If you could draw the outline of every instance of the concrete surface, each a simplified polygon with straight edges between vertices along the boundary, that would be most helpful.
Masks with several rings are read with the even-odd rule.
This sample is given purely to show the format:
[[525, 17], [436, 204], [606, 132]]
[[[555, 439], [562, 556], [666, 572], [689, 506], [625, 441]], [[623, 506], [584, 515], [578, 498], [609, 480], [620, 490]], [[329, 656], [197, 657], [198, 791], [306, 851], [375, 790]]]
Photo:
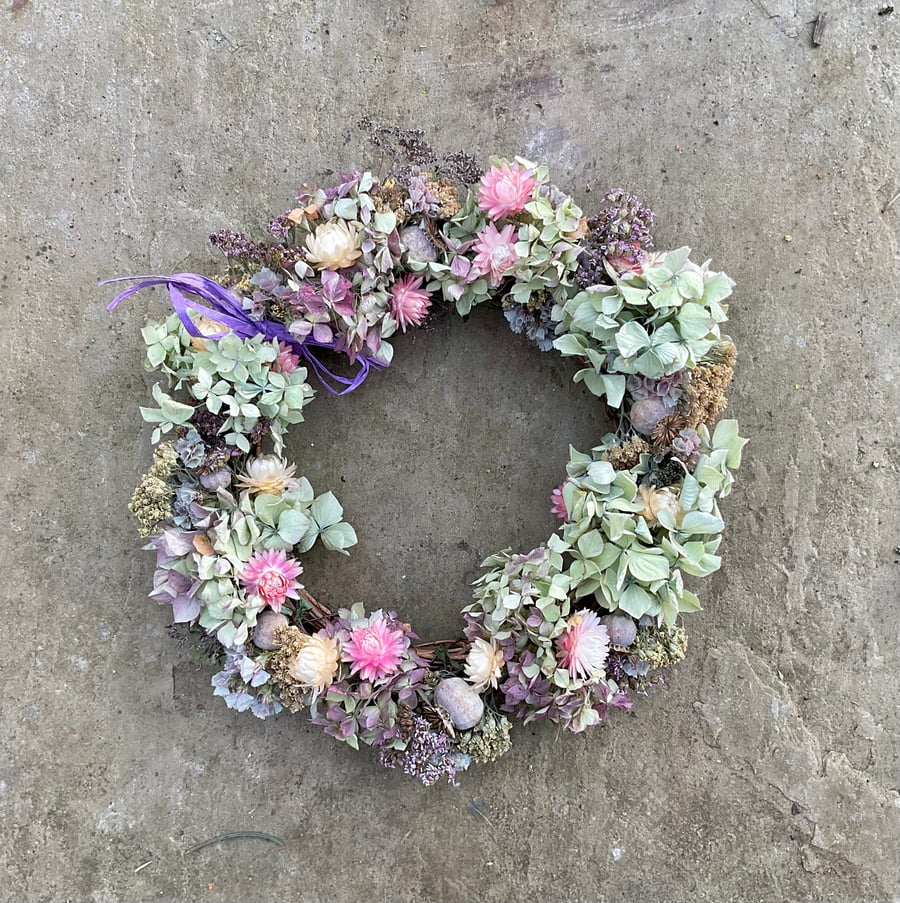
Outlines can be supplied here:
[[[0, 12], [0, 277], [2, 281], [3, 637], [0, 754], [0, 901], [460, 901], [885, 901], [898, 899], [898, 396], [898, 204], [881, 211], [900, 186], [900, 12], [878, 16], [879, 2], [583, 0], [575, 2], [237, 2], [138, 0], [3, 0]], [[603, 730], [579, 738], [520, 728], [508, 758], [465, 777], [461, 788], [422, 789], [288, 717], [265, 723], [229, 712], [210, 696], [209, 675], [166, 637], [165, 612], [144, 598], [152, 571], [124, 505], [150, 454], [136, 409], [147, 393], [138, 328], [162, 303], [144, 299], [107, 316], [98, 277], [215, 266], [204, 236], [220, 226], [255, 227], [287, 204], [297, 183], [354, 163], [379, 162], [353, 124], [364, 112], [387, 124], [424, 127], [437, 148], [541, 157], [587, 206], [607, 186], [636, 188], [658, 211], [660, 246], [687, 242], [737, 279], [730, 330], [742, 351], [732, 407], [753, 442], [728, 512], [724, 570], [701, 588], [706, 610], [689, 621], [693, 652], [661, 692]], [[529, 350], [486, 313], [398, 343], [397, 366], [349, 400], [318, 399], [290, 447], [316, 485], [339, 492], [363, 540], [349, 561], [310, 560], [310, 587], [330, 598], [394, 604], [429, 636], [452, 629], [481, 555], [509, 543], [528, 550], [548, 529], [547, 494], [561, 473], [568, 441], [585, 447], [605, 426], [562, 362]], [[236, 828], [280, 834], [285, 849], [243, 839], [185, 856], [190, 844]], [[810, 46], [811, 23], [821, 8], [830, 16], [821, 48]]]

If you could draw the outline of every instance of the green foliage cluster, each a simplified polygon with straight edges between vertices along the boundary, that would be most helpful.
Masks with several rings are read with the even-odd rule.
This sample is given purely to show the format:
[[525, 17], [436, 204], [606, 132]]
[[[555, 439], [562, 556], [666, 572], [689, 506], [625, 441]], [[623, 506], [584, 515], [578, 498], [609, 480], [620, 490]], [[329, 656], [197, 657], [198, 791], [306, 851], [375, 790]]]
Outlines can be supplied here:
[[717, 551], [724, 527], [717, 501], [730, 493], [733, 481], [732, 468], [738, 468], [745, 440], [738, 435], [736, 420], [722, 420], [711, 435], [704, 425], [698, 430], [702, 450], [692, 475], [686, 471], [679, 487], [673, 487], [678, 504], [661, 510], [654, 519], [645, 517], [646, 501], [639, 490], [640, 478], [650, 470], [650, 455], [642, 455], [640, 463], [629, 470], [616, 471], [604, 458], [615, 441], [613, 437], [587, 455], [571, 449], [563, 495], [570, 518], [548, 545], [572, 561], [567, 570], [575, 598], [592, 597], [604, 609], [623, 611], [637, 619], [647, 615], [671, 626], [679, 613], [699, 610], [699, 599], [684, 587], [683, 574], [706, 576], [719, 569], [721, 563]]
[[[272, 367], [279, 353], [278, 342], [258, 336], [244, 340], [231, 333], [218, 340], [204, 338], [201, 351], [190, 347], [190, 337], [176, 315], [161, 323], [144, 328], [148, 366], [168, 374], [171, 386], [178, 390], [186, 383], [191, 396], [209, 413], [225, 417], [220, 433], [225, 442], [248, 454], [251, 450], [250, 435], [264, 421], [269, 427], [276, 453], [281, 453], [287, 428], [303, 420], [302, 410], [315, 394], [306, 380], [308, 371], [299, 367], [292, 373], [280, 372]], [[158, 408], [140, 407], [144, 420], [156, 425], [152, 437], [154, 444], [165, 434], [188, 423], [194, 415], [196, 406], [176, 400], [155, 383], [152, 392]]]
[[683, 248], [654, 256], [650, 265], [637, 272], [619, 274], [607, 267], [612, 285], [595, 285], [574, 295], [553, 311], [559, 325], [554, 347], [564, 355], [584, 358], [588, 365], [575, 374], [575, 382], [583, 381], [596, 396], [606, 395], [610, 406], [618, 407], [624, 398], [626, 375], [635, 374], [654, 379], [696, 366], [721, 339], [720, 326], [727, 318], [727, 306], [722, 303], [732, 293], [733, 281], [723, 273], [710, 271], [708, 262], [698, 265], [689, 260], [690, 248]]
[[699, 598], [684, 587], [683, 575], [706, 576], [720, 568], [720, 557], [716, 554], [724, 527], [717, 500], [729, 494], [733, 480], [731, 469], [739, 466], [744, 439], [738, 435], [736, 420], [723, 420], [711, 436], [706, 426], [698, 430], [703, 447], [693, 474], [686, 472], [677, 491], [677, 505], [659, 511], [656, 519], [645, 516], [646, 502], [638, 488], [641, 477], [650, 470], [650, 455], [645, 455], [633, 469], [617, 471], [604, 459], [615, 438], [585, 454], [572, 449], [563, 495], [570, 518], [544, 547], [522, 557], [505, 552], [490, 557], [482, 565], [489, 569], [475, 584], [476, 602], [466, 609], [482, 624], [487, 635], [499, 641], [519, 636], [535, 653], [534, 673], [553, 674], [556, 686], [569, 687], [571, 680], [567, 672], [556, 670], [552, 642], [563, 630], [574, 603], [581, 599], [610, 611], [622, 610], [636, 619], [646, 615], [671, 627], [679, 614], [699, 610]]

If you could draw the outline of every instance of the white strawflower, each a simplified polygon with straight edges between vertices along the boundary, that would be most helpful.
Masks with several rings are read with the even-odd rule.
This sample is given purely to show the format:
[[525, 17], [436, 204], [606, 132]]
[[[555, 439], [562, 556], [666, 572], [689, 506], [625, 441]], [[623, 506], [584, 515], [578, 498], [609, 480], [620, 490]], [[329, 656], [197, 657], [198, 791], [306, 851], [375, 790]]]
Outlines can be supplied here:
[[339, 665], [340, 651], [337, 641], [333, 638], [317, 634], [307, 639], [288, 667], [289, 674], [303, 688], [323, 691], [333, 683]]
[[308, 236], [306, 240], [307, 261], [312, 264], [319, 270], [335, 270], [351, 266], [362, 255], [357, 245], [357, 238], [346, 222], [340, 220], [319, 225], [313, 234]]
[[239, 488], [248, 489], [252, 493], [274, 494], [278, 495], [288, 489], [297, 488], [298, 482], [293, 476], [297, 465], [288, 465], [286, 461], [274, 454], [259, 456], [250, 460], [247, 464], [245, 473], [239, 476], [238, 481]]
[[466, 677], [478, 691], [485, 689], [489, 685], [496, 689], [505, 660], [502, 650], [496, 642], [477, 638], [472, 641], [465, 664], [465, 671]]
[[657, 489], [653, 487], [642, 485], [639, 489], [640, 497], [644, 504], [644, 509], [637, 513], [641, 514], [649, 525], [658, 522], [658, 515], [665, 510], [670, 511], [678, 525], [684, 516], [684, 511], [681, 505], [677, 494], [668, 488]]

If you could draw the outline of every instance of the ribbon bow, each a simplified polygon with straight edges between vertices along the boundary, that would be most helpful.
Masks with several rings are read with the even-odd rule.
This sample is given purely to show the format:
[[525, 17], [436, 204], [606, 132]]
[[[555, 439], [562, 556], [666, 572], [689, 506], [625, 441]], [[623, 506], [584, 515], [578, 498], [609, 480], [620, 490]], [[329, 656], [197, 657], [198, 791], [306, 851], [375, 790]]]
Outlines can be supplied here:
[[[213, 280], [198, 274], [183, 273], [170, 276], [135, 276], [104, 280], [99, 285], [121, 282], [137, 282], [118, 294], [106, 308], [111, 312], [125, 299], [141, 290], [163, 284], [168, 290], [172, 306], [188, 333], [193, 337], [217, 339], [224, 337], [230, 331], [242, 339], [261, 335], [266, 339], [283, 341], [294, 349], [309, 365], [325, 388], [334, 395], [347, 395], [362, 384], [373, 369], [381, 369], [385, 364], [361, 354], [355, 358], [359, 368], [353, 377], [344, 377], [330, 371], [313, 353], [313, 347], [336, 351], [337, 341], [321, 342], [309, 336], [301, 340], [291, 334], [283, 324], [270, 320], [252, 320], [233, 295]], [[203, 335], [190, 315], [192, 310], [228, 328], [219, 335]], [[345, 388], [334, 388], [332, 382]]]

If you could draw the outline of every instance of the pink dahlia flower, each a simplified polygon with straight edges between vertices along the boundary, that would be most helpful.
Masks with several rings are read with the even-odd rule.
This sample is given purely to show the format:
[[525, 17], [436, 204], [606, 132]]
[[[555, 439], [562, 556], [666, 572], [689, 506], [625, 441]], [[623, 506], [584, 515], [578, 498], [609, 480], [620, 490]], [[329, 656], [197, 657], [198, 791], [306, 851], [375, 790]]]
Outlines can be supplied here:
[[551, 513], [563, 521], [569, 520], [569, 515], [563, 495], [564, 482], [552, 491], [551, 496]]
[[376, 619], [368, 626], [355, 628], [350, 634], [349, 640], [344, 644], [342, 659], [351, 664], [351, 673], [358, 673], [361, 679], [370, 681], [385, 678], [395, 673], [399, 666], [407, 646], [406, 638], [402, 630], [392, 627], [383, 619]]
[[532, 197], [536, 183], [532, 171], [521, 167], [516, 162], [511, 166], [506, 161], [499, 167], [492, 167], [481, 179], [479, 190], [479, 207], [489, 215], [492, 219], [496, 219], [521, 212]]
[[418, 326], [422, 323], [431, 305], [431, 297], [429, 292], [421, 288], [423, 277], [414, 277], [411, 273], [407, 275], [395, 281], [392, 288], [390, 305], [392, 314], [404, 333], [408, 325]]
[[478, 235], [474, 248], [477, 253], [473, 263], [475, 270], [481, 275], [489, 275], [491, 284], [495, 286], [499, 284], [505, 274], [514, 266], [518, 259], [516, 250], [515, 227], [510, 223], [500, 232], [491, 222]]
[[568, 670], [571, 675], [585, 679], [601, 677], [609, 653], [609, 639], [607, 628], [601, 624], [596, 613], [585, 608], [574, 613], [568, 618], [566, 630], [555, 641], [560, 654], [561, 665]]
[[291, 351], [290, 347], [285, 342], [279, 341], [279, 352], [273, 364], [272, 369], [276, 371], [289, 374], [295, 372], [299, 363], [299, 356]]
[[287, 557], [284, 551], [278, 549], [254, 554], [244, 566], [239, 576], [241, 581], [250, 593], [256, 595], [276, 612], [280, 610], [286, 598], [299, 599], [297, 590], [303, 586], [295, 579], [302, 573], [303, 568], [294, 560]]

